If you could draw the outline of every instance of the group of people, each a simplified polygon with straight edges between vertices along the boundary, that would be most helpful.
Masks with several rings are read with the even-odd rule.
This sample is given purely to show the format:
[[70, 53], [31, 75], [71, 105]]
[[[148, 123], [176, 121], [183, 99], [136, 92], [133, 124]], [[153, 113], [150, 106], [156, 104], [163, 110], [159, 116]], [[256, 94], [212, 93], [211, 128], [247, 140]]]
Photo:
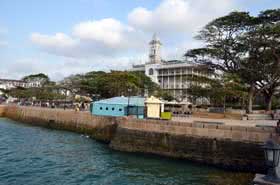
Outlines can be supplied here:
[[89, 108], [90, 104], [86, 102], [65, 102], [47, 101], [21, 101], [17, 102], [17, 105], [22, 106], [26, 106], [43, 107], [55, 109], [56, 108], [67, 109], [71, 109], [77, 111], [84, 111], [89, 110]]
[[75, 111], [83, 111], [88, 110], [89, 106], [89, 104], [84, 102], [79, 102], [81, 103], [76, 103], [75, 106]]

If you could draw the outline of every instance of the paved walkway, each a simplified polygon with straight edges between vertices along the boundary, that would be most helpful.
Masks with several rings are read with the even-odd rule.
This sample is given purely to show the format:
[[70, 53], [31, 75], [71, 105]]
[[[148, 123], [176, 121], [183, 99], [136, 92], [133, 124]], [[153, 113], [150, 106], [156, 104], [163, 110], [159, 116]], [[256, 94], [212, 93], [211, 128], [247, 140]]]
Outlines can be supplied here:
[[213, 119], [207, 118], [189, 117], [173, 117], [172, 119], [173, 121], [186, 122], [192, 122], [192, 123], [196, 121], [211, 122], [215, 122], [224, 123], [225, 125], [242, 126], [251, 127], [255, 127], [256, 125], [269, 126], [276, 126], [277, 122], [277, 120], [242, 120], [224, 119]]

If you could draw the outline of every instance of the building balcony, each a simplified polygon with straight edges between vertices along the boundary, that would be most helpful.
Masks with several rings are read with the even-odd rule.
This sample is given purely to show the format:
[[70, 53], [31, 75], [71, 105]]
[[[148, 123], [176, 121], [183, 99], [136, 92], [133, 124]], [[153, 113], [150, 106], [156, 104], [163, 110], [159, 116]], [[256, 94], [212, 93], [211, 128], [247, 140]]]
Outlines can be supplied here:
[[[159, 73], [158, 75], [159, 77], [170, 76], [185, 76], [193, 74], [191, 73], [168, 73], [170, 74], [163, 73], [165, 74]], [[199, 74], [195, 74], [193, 75], [197, 75]]]

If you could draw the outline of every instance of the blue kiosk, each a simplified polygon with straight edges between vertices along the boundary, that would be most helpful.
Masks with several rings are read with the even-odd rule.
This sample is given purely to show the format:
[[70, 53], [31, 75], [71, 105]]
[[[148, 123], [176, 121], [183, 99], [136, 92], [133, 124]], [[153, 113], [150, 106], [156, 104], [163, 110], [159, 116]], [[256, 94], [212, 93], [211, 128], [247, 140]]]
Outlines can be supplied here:
[[125, 97], [121, 96], [123, 97], [115, 97], [94, 102], [91, 105], [91, 110], [90, 110], [93, 115], [102, 116], [113, 116], [117, 117], [124, 116], [128, 116], [132, 115], [138, 118], [144, 118], [144, 106], [145, 98], [132, 96], [134, 97]]

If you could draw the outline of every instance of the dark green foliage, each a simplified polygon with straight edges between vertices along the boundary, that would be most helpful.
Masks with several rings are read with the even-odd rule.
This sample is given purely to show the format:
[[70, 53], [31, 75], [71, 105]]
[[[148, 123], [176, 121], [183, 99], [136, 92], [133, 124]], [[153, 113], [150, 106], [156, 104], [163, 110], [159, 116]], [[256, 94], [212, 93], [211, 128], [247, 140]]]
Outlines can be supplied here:
[[123, 95], [126, 96], [131, 95], [129, 96], [138, 95], [144, 95], [146, 89], [149, 93], [151, 95], [160, 89], [159, 88], [158, 85], [152, 82], [151, 79], [141, 72], [114, 71], [108, 72], [109, 73], [98, 71], [97, 72], [93, 71], [85, 74], [86, 75], [77, 75], [70, 77], [66, 78], [60, 85], [73, 90], [74, 88], [76, 91], [76, 93], [83, 94], [87, 94], [91, 96], [95, 96], [97, 95], [101, 98], [106, 98]]
[[169, 92], [160, 90], [155, 94], [155, 96], [163, 99], [167, 101], [173, 101], [174, 99], [174, 98]]
[[[7, 93], [11, 96], [21, 98], [31, 98], [36, 97], [36, 99], [49, 100], [58, 99], [62, 99], [66, 96], [61, 95], [61, 91], [70, 91], [73, 96], [76, 94], [87, 96], [94, 98], [108, 98], [116, 96], [134, 96], [139, 95], [143, 96], [146, 90], [150, 95], [157, 95], [162, 93], [158, 85], [151, 81], [151, 79], [141, 72], [114, 71], [108, 72], [108, 73], [100, 71], [93, 71], [82, 75], [80, 74], [70, 76], [66, 78], [61, 82], [57, 84], [49, 82], [41, 88], [31, 88], [27, 89], [21, 88], [13, 89]], [[41, 74], [36, 75], [31, 75], [23, 78], [25, 80], [32, 79], [40, 77], [41, 78], [48, 79], [45, 75]]]
[[226, 106], [225, 103], [227, 103], [231, 105], [238, 105], [243, 106], [244, 100], [247, 96], [246, 88], [242, 85], [237, 77], [230, 74], [225, 74], [221, 76], [220, 76], [216, 74], [211, 75], [216, 77], [214, 78], [204, 77], [192, 75], [187, 76], [188, 79], [191, 83], [190, 87], [187, 90], [187, 95], [188, 93], [191, 97], [192, 102], [195, 103], [197, 99], [202, 98], [206, 98], [212, 105], [217, 106]]
[[45, 74], [41, 73], [37, 74], [34, 74], [23, 77], [22, 80], [27, 81], [25, 82], [40, 81], [42, 85], [42, 86], [47, 85], [50, 83], [54, 83], [52, 82], [51, 82], [49, 77]]
[[194, 49], [189, 51], [185, 54], [186, 57], [200, 64], [205, 64], [211, 68], [225, 73], [237, 75], [241, 83], [247, 88], [248, 96], [248, 104], [247, 108], [248, 112], [252, 112], [252, 104], [254, 95], [258, 92], [262, 92], [265, 96], [267, 100], [267, 109], [270, 110], [272, 97], [276, 92], [280, 85], [280, 9], [262, 11], [257, 17], [252, 16], [247, 12], [233, 12], [227, 15], [214, 20], [204, 27], [196, 38], [205, 42], [206, 46], [203, 48]]
[[8, 92], [9, 96], [10, 96], [22, 99], [31, 99], [36, 98], [36, 100], [60, 100], [65, 98], [66, 97], [56, 92], [49, 88], [30, 88], [26, 89], [20, 88], [16, 88], [18, 89], [13, 89]]

